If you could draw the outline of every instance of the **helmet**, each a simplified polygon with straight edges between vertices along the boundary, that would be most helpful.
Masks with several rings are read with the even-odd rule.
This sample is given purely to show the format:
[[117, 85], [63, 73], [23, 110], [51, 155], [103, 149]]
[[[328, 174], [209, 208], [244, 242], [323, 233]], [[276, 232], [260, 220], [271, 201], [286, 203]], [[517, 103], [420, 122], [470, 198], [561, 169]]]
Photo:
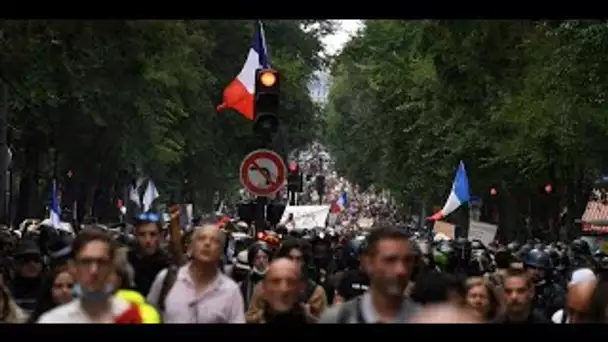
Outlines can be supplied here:
[[581, 239], [575, 239], [570, 245], [570, 249], [572, 254], [575, 255], [583, 255], [588, 256], [592, 254], [591, 251], [589, 244], [585, 241]]
[[467, 272], [468, 276], [483, 276], [487, 272], [491, 270], [491, 264], [489, 254], [484, 250], [474, 250], [471, 260], [469, 260], [467, 267]]
[[532, 268], [543, 269], [545, 270], [551, 268], [551, 260], [549, 254], [541, 250], [533, 249], [524, 255], [523, 261], [524, 267], [528, 267]]
[[527, 244], [522, 245], [520, 248], [514, 255], [518, 260], [523, 260], [525, 257], [533, 248], [531, 245], [526, 243]]
[[598, 257], [597, 262], [598, 269], [602, 271], [608, 271], [608, 255], [602, 254], [602, 255]]
[[351, 240], [343, 247], [342, 252], [342, 258], [344, 262], [348, 268], [357, 268], [359, 265], [359, 259], [364, 250], [366, 246], [366, 239], [356, 238]]
[[512, 254], [513, 254], [517, 253], [520, 249], [521, 248], [519, 243], [514, 241], [514, 242], [509, 243], [506, 248]]
[[251, 266], [258, 252], [261, 251], [265, 253], [269, 256], [271, 255], [271, 249], [269, 245], [264, 242], [257, 242], [252, 245], [249, 248], [247, 253], [247, 257], [248, 265]]
[[509, 267], [511, 263], [514, 259], [512, 253], [509, 251], [505, 249], [500, 249], [495, 253], [494, 258], [495, 263], [497, 268], [505, 269]]
[[478, 250], [486, 250], [486, 248], [484, 244], [479, 240], [476, 239], [476, 240], [471, 241], [471, 250], [475, 251]]

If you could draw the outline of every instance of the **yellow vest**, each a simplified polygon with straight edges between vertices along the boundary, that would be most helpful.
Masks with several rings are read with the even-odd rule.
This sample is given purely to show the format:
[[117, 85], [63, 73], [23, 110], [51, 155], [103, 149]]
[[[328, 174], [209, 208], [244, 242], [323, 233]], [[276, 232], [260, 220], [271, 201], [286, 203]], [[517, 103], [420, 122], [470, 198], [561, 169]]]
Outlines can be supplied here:
[[131, 290], [118, 290], [115, 295], [120, 298], [130, 303], [138, 306], [142, 321], [143, 324], [158, 324], [162, 323], [161, 317], [158, 311], [152, 306], [148, 304], [143, 296], [139, 293], [135, 291]]

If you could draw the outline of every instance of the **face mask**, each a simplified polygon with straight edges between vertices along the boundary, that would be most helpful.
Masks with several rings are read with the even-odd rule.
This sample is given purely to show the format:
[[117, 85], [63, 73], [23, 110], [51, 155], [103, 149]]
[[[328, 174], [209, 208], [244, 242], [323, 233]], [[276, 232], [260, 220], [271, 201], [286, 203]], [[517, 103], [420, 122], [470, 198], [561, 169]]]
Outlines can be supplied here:
[[88, 291], [78, 284], [73, 286], [72, 294], [73, 298], [79, 298], [84, 301], [89, 301], [93, 302], [105, 300], [111, 296], [113, 292], [112, 286], [107, 283], [103, 291]]

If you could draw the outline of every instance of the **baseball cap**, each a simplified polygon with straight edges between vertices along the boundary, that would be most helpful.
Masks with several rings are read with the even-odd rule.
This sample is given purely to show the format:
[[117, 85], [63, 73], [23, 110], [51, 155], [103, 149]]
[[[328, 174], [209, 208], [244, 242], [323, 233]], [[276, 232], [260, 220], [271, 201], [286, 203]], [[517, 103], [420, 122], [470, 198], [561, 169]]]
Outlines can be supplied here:
[[20, 256], [29, 255], [41, 255], [41, 252], [39, 247], [34, 240], [22, 240], [18, 245], [16, 249], [15, 254], [16, 257]]
[[572, 275], [571, 279], [568, 285], [570, 286], [591, 281], [595, 281], [596, 277], [594, 273], [591, 269], [585, 268], [577, 270], [572, 274]]

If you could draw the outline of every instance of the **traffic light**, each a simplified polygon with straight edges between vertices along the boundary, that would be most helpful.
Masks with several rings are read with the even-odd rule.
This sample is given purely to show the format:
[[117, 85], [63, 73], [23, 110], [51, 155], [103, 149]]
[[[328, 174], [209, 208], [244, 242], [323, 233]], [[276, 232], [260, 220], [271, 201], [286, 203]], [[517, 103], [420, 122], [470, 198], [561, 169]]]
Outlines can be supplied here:
[[276, 70], [268, 69], [256, 69], [256, 76], [254, 102], [254, 131], [261, 133], [268, 133], [273, 134], [277, 132], [279, 123], [277, 115], [279, 105], [280, 83], [280, 75]]
[[296, 193], [300, 193], [303, 192], [303, 179], [299, 166], [296, 162], [292, 161], [289, 165], [288, 175], [287, 179], [288, 183], [288, 191]]

